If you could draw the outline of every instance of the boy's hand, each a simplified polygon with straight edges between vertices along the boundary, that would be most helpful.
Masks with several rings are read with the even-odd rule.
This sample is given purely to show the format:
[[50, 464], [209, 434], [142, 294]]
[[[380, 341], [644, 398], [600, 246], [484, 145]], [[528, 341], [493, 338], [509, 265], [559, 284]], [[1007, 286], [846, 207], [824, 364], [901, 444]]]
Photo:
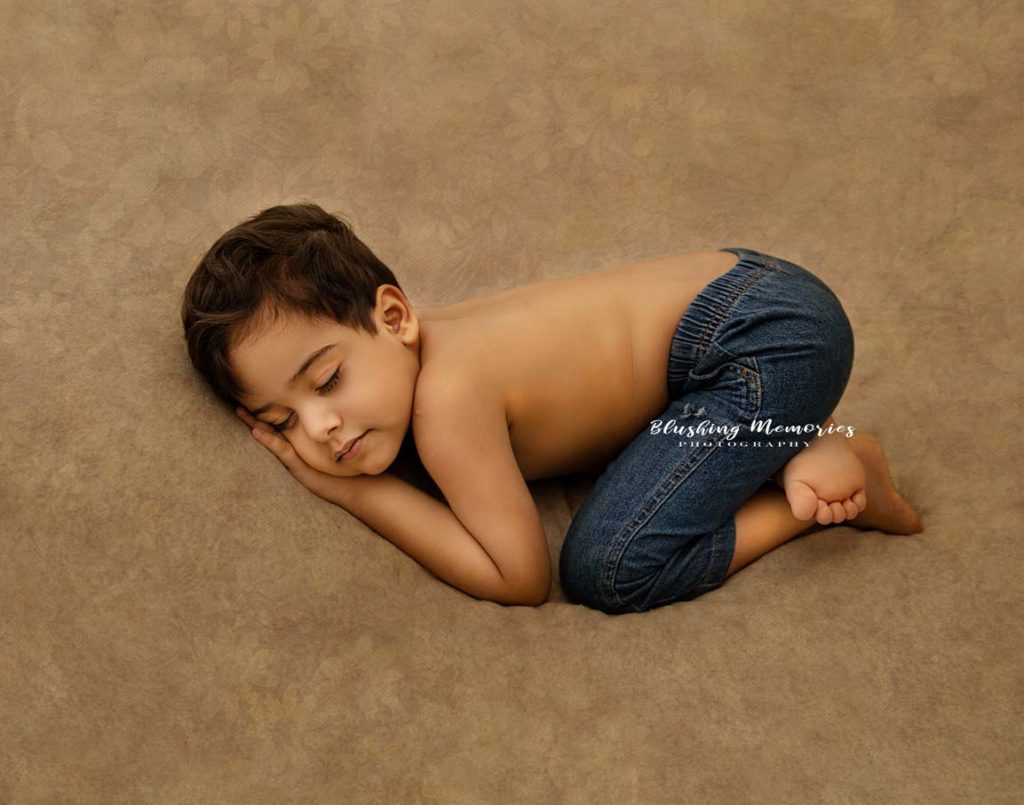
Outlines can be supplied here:
[[252, 417], [247, 410], [239, 406], [235, 410], [236, 415], [249, 426], [252, 434], [256, 440], [270, 451], [301, 484], [318, 496], [330, 502], [340, 505], [340, 497], [341, 487], [347, 479], [324, 473], [314, 469], [304, 462], [284, 436], [274, 431], [272, 427]]

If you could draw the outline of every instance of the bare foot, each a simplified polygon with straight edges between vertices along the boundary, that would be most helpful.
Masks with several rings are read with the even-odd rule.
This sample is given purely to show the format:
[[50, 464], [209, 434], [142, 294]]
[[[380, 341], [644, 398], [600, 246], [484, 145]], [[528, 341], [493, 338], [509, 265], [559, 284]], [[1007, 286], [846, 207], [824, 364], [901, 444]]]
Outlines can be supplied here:
[[850, 443], [855, 438], [836, 433], [818, 437], [806, 448], [792, 458], [773, 478], [784, 490], [794, 516], [801, 520], [815, 519], [821, 525], [837, 523], [854, 518], [867, 508], [868, 500], [866, 493], [867, 471]]
[[867, 507], [853, 519], [847, 520], [846, 524], [864, 529], [877, 530], [890, 534], [909, 535], [921, 532], [924, 526], [919, 514], [895, 489], [883, 447], [877, 438], [869, 432], [859, 431], [846, 441], [862, 463], [867, 473]]

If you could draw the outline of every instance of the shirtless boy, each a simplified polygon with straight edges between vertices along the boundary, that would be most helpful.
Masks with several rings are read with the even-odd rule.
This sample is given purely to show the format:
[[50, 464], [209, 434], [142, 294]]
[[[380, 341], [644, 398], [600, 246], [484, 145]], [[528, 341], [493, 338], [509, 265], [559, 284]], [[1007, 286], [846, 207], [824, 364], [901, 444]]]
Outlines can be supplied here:
[[[181, 311], [192, 364], [268, 450], [311, 492], [347, 510], [439, 578], [472, 596], [507, 604], [538, 605], [549, 597], [551, 571], [546, 538], [526, 481], [580, 472], [600, 477], [632, 441], [642, 438], [671, 403], [666, 380], [674, 331], [698, 293], [737, 264], [737, 254], [726, 251], [694, 251], [511, 289], [444, 306], [414, 308], [393, 275], [343, 223], [313, 204], [272, 207], [224, 234], [204, 257], [190, 279]], [[907, 535], [923, 529], [916, 511], [894, 490], [881, 444], [871, 434], [860, 432], [798, 437], [811, 444], [756, 482], [768, 482], [735, 510], [735, 543], [725, 577], [802, 532], [837, 523]], [[436, 493], [407, 481], [405, 463], [412, 446]]]

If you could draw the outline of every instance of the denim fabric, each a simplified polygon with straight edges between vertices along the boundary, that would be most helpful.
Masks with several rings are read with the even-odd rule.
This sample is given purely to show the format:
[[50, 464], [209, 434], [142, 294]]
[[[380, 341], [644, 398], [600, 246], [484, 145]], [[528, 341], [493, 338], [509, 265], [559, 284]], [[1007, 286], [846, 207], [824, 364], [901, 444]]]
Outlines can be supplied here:
[[[642, 611], [693, 598], [722, 586], [735, 549], [735, 512], [817, 434], [817, 430], [800, 434], [751, 430], [754, 420], [772, 420], [771, 427], [824, 424], [838, 404], [853, 368], [854, 346], [853, 330], [838, 299], [818, 277], [792, 262], [744, 248], [727, 247], [740, 261], [700, 291], [679, 321], [671, 342], [667, 381], [669, 407], [645, 429], [606, 468], [571, 523], [560, 554], [560, 580], [568, 600], [613, 614]], [[697, 429], [694, 436], [686, 435], [686, 427]]]

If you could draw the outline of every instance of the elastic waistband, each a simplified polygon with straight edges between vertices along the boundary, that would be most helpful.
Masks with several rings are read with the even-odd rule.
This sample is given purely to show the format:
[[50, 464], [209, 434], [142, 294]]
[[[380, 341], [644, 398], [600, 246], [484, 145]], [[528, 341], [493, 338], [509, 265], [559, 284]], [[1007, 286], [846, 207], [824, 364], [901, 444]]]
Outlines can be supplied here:
[[749, 263], [760, 266], [765, 266], [777, 263], [777, 258], [761, 252], [741, 247], [723, 247], [718, 250], [734, 253], [739, 257], [741, 262]]
[[761, 279], [779, 270], [780, 266], [776, 257], [743, 247], [727, 247], [719, 250], [736, 254], [739, 260], [729, 271], [715, 279], [702, 289], [692, 301], [678, 324], [671, 343], [671, 357], [680, 369], [692, 369], [708, 347], [722, 323], [726, 321], [738, 299]]

